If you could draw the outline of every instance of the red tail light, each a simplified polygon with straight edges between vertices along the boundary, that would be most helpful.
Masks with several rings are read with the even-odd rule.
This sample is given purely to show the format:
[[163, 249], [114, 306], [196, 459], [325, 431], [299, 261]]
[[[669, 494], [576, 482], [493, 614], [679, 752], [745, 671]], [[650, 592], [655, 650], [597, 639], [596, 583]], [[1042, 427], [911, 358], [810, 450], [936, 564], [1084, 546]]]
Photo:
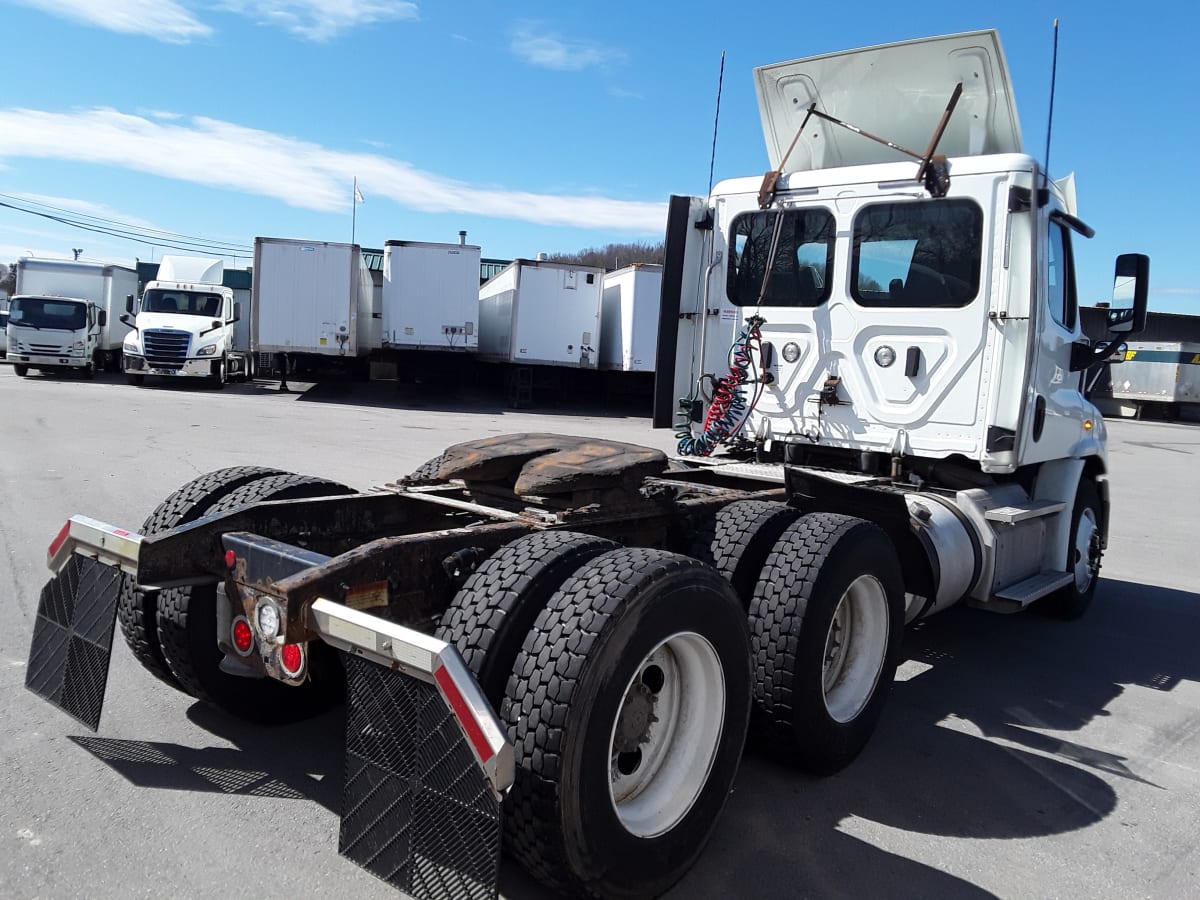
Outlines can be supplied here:
[[285, 673], [293, 677], [300, 674], [304, 665], [304, 657], [302, 645], [298, 644], [286, 644], [281, 648], [280, 655], [280, 659], [281, 665]]
[[238, 616], [232, 624], [231, 633], [234, 646], [238, 653], [244, 656], [251, 652], [254, 642], [254, 636], [248, 620], [245, 616]]

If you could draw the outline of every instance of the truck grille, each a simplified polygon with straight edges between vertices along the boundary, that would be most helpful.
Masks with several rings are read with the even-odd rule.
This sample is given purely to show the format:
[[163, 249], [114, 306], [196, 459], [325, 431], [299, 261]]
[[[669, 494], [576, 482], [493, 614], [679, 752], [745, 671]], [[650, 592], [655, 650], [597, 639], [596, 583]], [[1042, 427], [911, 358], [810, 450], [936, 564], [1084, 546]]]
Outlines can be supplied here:
[[18, 342], [18, 351], [35, 355], [42, 355], [55, 356], [64, 354], [69, 350], [69, 346], [64, 346], [57, 343], [48, 343]]
[[184, 331], [161, 329], [147, 329], [143, 333], [145, 356], [147, 365], [152, 368], [179, 370], [187, 358], [191, 335]]

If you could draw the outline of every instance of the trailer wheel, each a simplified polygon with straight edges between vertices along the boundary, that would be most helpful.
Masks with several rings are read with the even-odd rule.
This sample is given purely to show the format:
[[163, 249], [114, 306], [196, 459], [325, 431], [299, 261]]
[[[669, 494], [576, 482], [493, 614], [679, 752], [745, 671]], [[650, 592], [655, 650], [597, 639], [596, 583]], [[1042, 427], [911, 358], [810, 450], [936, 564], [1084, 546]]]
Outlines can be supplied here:
[[1037, 605], [1040, 610], [1053, 617], [1065, 620], [1073, 620], [1082, 616], [1091, 604], [1098, 584], [1101, 558], [1101, 504], [1095, 483], [1085, 476], [1078, 485], [1072, 516], [1071, 541], [1066, 562], [1067, 570], [1074, 573], [1074, 581], [1062, 589], [1039, 601]]
[[744, 500], [729, 504], [717, 512], [711, 550], [713, 565], [731, 584], [744, 606], [748, 608], [764, 563], [784, 529], [801, 516], [799, 511], [782, 503], [753, 500]]
[[18, 377], [27, 377], [29, 370], [29, 366], [24, 364], [13, 364], [13, 370]]
[[701, 852], [724, 805], [740, 761], [751, 706], [748, 631], [745, 615], [730, 586], [711, 567], [687, 557], [656, 549], [621, 548], [591, 559], [566, 581], [539, 616], [517, 660], [501, 712], [516, 749], [516, 781], [506, 801], [505, 834], [514, 856], [536, 877], [566, 893], [618, 897], [657, 896], [679, 879]]
[[[171, 673], [186, 692], [239, 717], [274, 723], [293, 721], [317, 714], [342, 700], [344, 683], [336, 652], [319, 641], [309, 644], [308, 666], [309, 680], [296, 688], [268, 678], [254, 679], [229, 674], [219, 669], [223, 655], [217, 644], [216, 622], [217, 584], [164, 589], [159, 598], [156, 615], [158, 640]], [[279, 473], [247, 483], [217, 500], [205, 510], [205, 515], [228, 511], [256, 502], [351, 494], [353, 490], [339, 483], [310, 476]]]
[[[242, 466], [213, 471], [186, 484], [166, 498], [144, 521], [141, 534], [150, 535], [188, 523], [201, 517], [214, 502], [250, 482], [280, 474], [280, 470], [262, 467]], [[130, 576], [122, 574], [121, 590], [118, 602], [118, 621], [127, 644], [143, 667], [168, 684], [178, 687], [178, 682], [169, 669], [159, 644], [156, 623], [158, 592], [141, 590]]]
[[470, 576], [443, 615], [436, 634], [441, 639], [456, 645], [494, 709], [499, 709], [518, 654], [537, 616], [568, 577], [587, 561], [620, 545], [612, 541], [590, 535], [561, 531], [543, 531], [530, 534], [509, 543], [491, 556]]
[[814, 773], [827, 774], [841, 769], [859, 755], [877, 724], [898, 663], [903, 626], [904, 596], [902, 572], [893, 544], [880, 527], [861, 519], [830, 512], [805, 515], [786, 528], [766, 562], [748, 610], [755, 667], [756, 736], [764, 750]]

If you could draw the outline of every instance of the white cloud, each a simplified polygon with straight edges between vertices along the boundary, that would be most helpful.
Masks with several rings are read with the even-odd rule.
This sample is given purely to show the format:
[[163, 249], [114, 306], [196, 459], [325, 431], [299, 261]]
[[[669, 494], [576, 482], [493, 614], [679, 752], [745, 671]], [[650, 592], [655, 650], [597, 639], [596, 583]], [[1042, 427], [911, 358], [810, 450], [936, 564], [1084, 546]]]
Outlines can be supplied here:
[[385, 21], [412, 20], [419, 18], [417, 3], [398, 0], [225, 0], [219, 8], [253, 18], [262, 24], [273, 25], [311, 41], [324, 41], [357, 27]]
[[34, 8], [55, 16], [116, 32], [141, 35], [169, 43], [185, 43], [212, 35], [214, 28], [198, 19], [188, 7], [218, 9], [251, 18], [260, 23], [277, 27], [308, 40], [325, 41], [354, 28], [384, 21], [413, 20], [419, 17], [418, 5], [410, 0], [220, 0], [215, 4], [201, 4], [195, 0], [104, 0], [12, 0], [12, 2]]
[[101, 204], [76, 198], [60, 197], [26, 192], [12, 194], [17, 198], [42, 207], [51, 207], [51, 209], [39, 209], [39, 212], [46, 212], [52, 215], [57, 212], [63, 211], [80, 214], [87, 217], [99, 218], [117, 221], [124, 225], [147, 229], [155, 229], [154, 225], [148, 221]]
[[517, 28], [510, 44], [511, 52], [520, 59], [532, 65], [559, 71], [578, 71], [591, 67], [624, 60], [624, 52], [611, 48], [607, 48], [589, 41], [567, 39], [555, 33], [539, 32], [536, 25], [522, 25]]
[[101, 4], [93, 0], [12, 0], [12, 2], [34, 8], [59, 17], [121, 33], [146, 35], [168, 43], [186, 43], [196, 38], [208, 37], [212, 32], [211, 27], [198, 20], [183, 6], [173, 0], [107, 0]]
[[611, 230], [621, 234], [661, 234], [665, 221], [665, 204], [484, 188], [417, 169], [405, 162], [380, 155], [330, 150], [318, 144], [210, 118], [196, 117], [184, 124], [158, 121], [105, 108], [66, 113], [21, 109], [0, 109], [0, 159], [12, 157], [46, 158], [119, 167], [183, 181], [275, 198], [295, 207], [329, 212], [347, 209], [351, 203], [350, 185], [354, 176], [367, 196], [388, 198], [400, 205], [425, 212], [474, 214], [551, 225]]

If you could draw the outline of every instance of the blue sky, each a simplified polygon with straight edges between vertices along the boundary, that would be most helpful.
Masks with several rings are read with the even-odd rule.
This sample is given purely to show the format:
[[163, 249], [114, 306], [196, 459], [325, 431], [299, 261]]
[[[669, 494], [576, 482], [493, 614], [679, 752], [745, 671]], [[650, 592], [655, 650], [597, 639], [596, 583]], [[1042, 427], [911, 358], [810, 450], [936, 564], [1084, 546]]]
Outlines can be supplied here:
[[[357, 208], [354, 237], [366, 247], [391, 239], [455, 242], [460, 229], [490, 257], [510, 258], [625, 241], [659, 241], [668, 195], [706, 193], [719, 61], [727, 53], [715, 178], [763, 173], [767, 165], [751, 73], [755, 65], [886, 42], [989, 27], [999, 30], [1013, 79], [1027, 152], [1043, 156], [1054, 16], [1061, 19], [1051, 167], [1054, 177], [1076, 172], [1081, 217], [1098, 231], [1076, 254], [1084, 303], [1108, 298], [1114, 255], [1128, 250], [1151, 254], [1151, 308], [1200, 314], [1194, 174], [1200, 155], [1200, 83], [1193, 44], [1200, 12], [1189, 3], [1096, 4], [1070, 0], [1054, 6], [1020, 0], [999, 4], [859, 2], [813, 6], [788, 2], [527, 2], [352, 0], [0, 0], [5, 45], [0, 130], [0, 202], [54, 208], [248, 248], [256, 235], [339, 241], [351, 239], [352, 179], [366, 198]], [[81, 247], [85, 258], [122, 262], [160, 257], [164, 249], [74, 229], [0, 206], [0, 262], [25, 254], [64, 256]]]

